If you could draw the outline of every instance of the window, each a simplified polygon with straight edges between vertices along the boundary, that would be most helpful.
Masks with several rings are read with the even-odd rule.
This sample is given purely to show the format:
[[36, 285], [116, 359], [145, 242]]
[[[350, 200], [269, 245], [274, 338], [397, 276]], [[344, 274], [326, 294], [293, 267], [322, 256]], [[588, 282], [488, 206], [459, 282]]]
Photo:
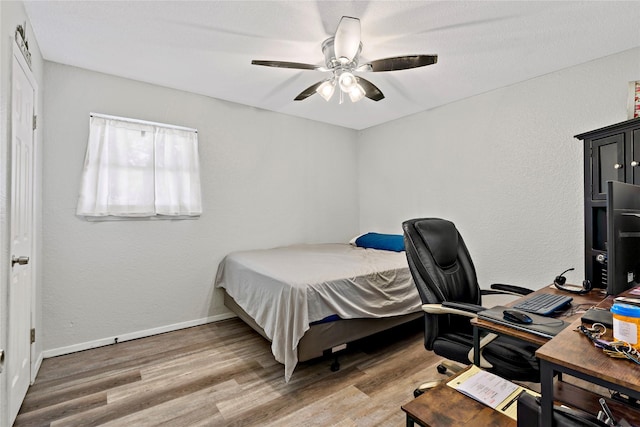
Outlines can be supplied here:
[[202, 214], [197, 131], [193, 129], [117, 117], [101, 115], [92, 113], [90, 120], [89, 137], [76, 215], [91, 217], [193, 217]]

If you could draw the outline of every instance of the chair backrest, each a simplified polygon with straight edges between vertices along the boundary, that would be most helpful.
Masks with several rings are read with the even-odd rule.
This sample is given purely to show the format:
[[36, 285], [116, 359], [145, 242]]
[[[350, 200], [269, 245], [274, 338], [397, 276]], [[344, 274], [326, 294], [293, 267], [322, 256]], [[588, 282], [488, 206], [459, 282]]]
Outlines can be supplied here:
[[[403, 225], [405, 244], [405, 251], [412, 276], [424, 304], [436, 304], [445, 301], [452, 301], [481, 305], [481, 294], [476, 275], [475, 268], [463, 239], [452, 222], [438, 218], [419, 218], [405, 221]], [[425, 314], [425, 347], [431, 351], [433, 340], [441, 333], [471, 332], [471, 327], [468, 320], [454, 321], [448, 316], [437, 316]]]

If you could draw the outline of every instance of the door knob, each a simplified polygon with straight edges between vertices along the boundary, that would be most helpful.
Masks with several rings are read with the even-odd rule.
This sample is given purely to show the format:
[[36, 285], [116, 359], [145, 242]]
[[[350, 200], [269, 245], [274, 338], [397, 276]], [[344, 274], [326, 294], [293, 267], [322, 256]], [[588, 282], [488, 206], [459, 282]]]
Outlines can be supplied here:
[[27, 265], [29, 262], [29, 257], [27, 256], [22, 256], [18, 257], [12, 256], [11, 264], [12, 268], [15, 264], [23, 265]]
[[622, 166], [624, 165], [618, 163], [614, 164], [614, 168], [616, 169], [620, 169], [624, 167]]

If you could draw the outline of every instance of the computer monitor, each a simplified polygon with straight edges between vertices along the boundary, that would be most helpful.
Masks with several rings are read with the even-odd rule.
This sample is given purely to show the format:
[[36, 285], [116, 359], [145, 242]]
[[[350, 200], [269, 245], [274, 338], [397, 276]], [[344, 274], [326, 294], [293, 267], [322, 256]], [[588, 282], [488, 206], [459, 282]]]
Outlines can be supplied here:
[[624, 291], [640, 284], [640, 186], [633, 185], [615, 181], [607, 181], [607, 295], [617, 295]]

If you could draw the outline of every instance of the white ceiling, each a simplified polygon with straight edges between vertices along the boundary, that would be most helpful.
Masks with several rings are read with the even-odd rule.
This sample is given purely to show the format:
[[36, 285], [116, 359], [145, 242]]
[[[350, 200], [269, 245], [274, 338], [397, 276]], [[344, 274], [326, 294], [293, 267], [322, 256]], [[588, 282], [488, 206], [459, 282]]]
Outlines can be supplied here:
[[[25, 1], [25, 7], [43, 55], [47, 60], [178, 89], [256, 107], [359, 130], [471, 96], [639, 46], [640, 42], [640, 1], [495, 1], [73, 1]], [[410, 54], [438, 54], [438, 64], [409, 70], [365, 74], [366, 78], [376, 85], [387, 98], [377, 102], [366, 99], [354, 104], [348, 101], [338, 106], [336, 95], [329, 103], [316, 94], [303, 101], [292, 101], [299, 92], [328, 75], [319, 71], [303, 71], [250, 65], [252, 59], [323, 64], [321, 42], [333, 34], [340, 18], [345, 15], [360, 18], [362, 29], [361, 63], [370, 60]]]

